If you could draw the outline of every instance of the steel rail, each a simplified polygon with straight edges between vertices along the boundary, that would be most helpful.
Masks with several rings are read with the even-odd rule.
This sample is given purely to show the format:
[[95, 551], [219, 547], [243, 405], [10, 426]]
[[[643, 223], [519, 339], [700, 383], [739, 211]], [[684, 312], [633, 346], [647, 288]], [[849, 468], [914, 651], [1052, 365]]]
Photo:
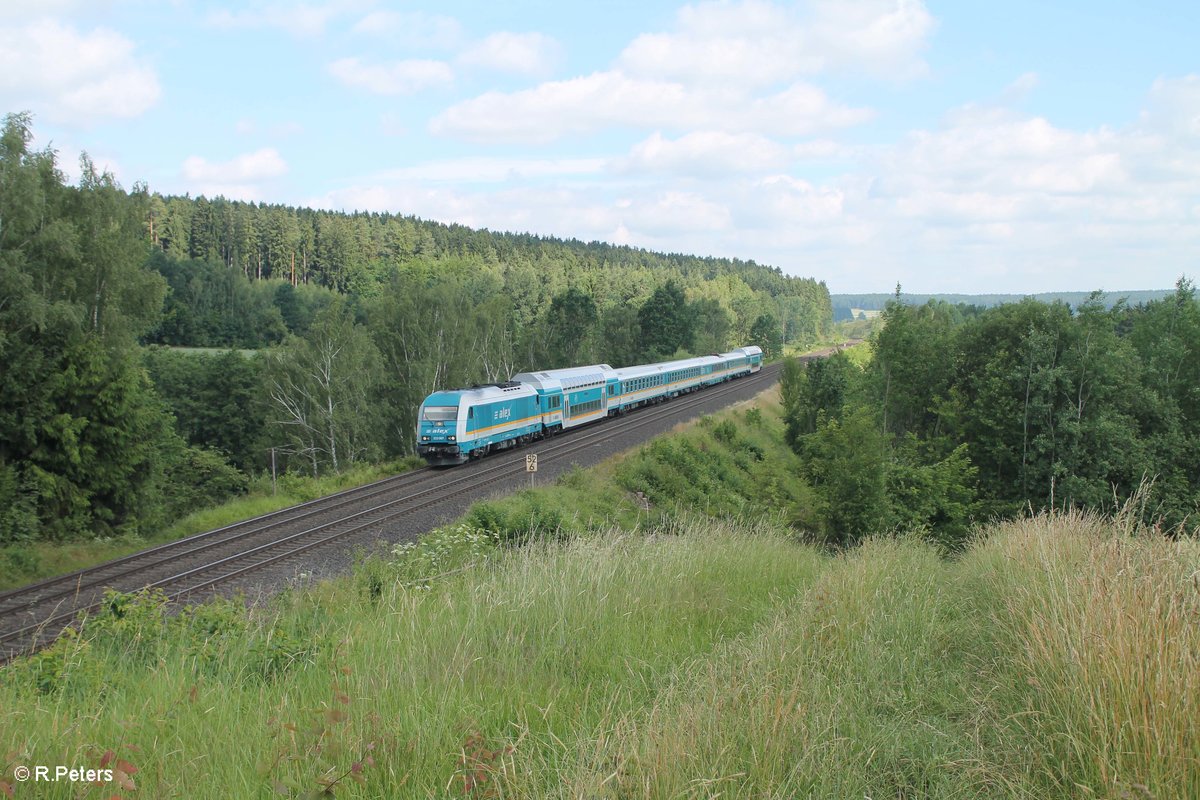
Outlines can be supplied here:
[[[327, 513], [357, 502], [395, 490], [400, 485], [419, 482], [437, 474], [429, 468], [424, 467], [400, 474], [228, 525], [175, 540], [70, 573], [0, 593], [0, 615], [14, 612], [80, 592], [102, 583], [116, 580], [139, 571], [149, 569], [177, 558], [186, 557], [253, 536], [307, 518]], [[43, 593], [57, 586], [64, 587], [47, 594]], [[113, 573], [112, 568], [128, 567]], [[231, 534], [221, 539], [222, 534]]]

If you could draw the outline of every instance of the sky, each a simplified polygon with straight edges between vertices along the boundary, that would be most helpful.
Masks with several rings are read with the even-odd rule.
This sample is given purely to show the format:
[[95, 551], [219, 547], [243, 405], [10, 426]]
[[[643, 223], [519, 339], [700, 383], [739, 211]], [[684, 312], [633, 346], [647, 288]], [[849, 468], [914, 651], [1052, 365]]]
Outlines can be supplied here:
[[128, 188], [143, 182], [153, 191], [342, 210], [383, 211], [475, 227], [625, 244], [660, 251], [749, 259], [826, 282], [832, 292], [970, 293], [1158, 289], [1200, 273], [1200, 10], [1197, 1], [847, 0], [580, 3], [515, 0], [484, 2], [93, 0], [0, 0], [0, 113], [32, 111], [36, 147], [52, 146], [70, 178], [83, 150]]

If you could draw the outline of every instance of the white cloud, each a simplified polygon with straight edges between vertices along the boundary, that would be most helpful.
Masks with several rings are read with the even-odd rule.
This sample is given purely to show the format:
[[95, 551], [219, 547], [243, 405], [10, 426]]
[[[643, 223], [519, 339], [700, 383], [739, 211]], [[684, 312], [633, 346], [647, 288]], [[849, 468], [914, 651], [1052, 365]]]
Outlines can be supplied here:
[[157, 77], [153, 69], [135, 57], [133, 43], [116, 32], [102, 28], [84, 33], [50, 20], [42, 20], [23, 26], [0, 28], [0, 104], [9, 108], [36, 108], [58, 122], [87, 125], [102, 119], [136, 117], [155, 104], [161, 92]]
[[755, 131], [763, 135], [806, 135], [856, 124], [871, 117], [867, 110], [849, 108], [833, 102], [818, 88], [798, 83], [773, 96], [751, 99], [738, 92], [712, 87], [690, 87], [674, 82], [631, 78], [615, 70], [567, 80], [544, 83], [532, 89], [509, 93], [491, 92], [452, 106], [431, 121], [430, 131], [475, 140], [544, 143], [572, 134], [588, 134], [611, 126], [671, 130], [713, 129], [737, 132]]
[[216, 194], [247, 199], [257, 196], [256, 182], [283, 176], [289, 170], [286, 162], [274, 148], [264, 148], [254, 152], [241, 155], [224, 162], [211, 162], [200, 156], [190, 156], [182, 163], [181, 174], [189, 183], [196, 186], [199, 193], [212, 195]]
[[262, 182], [285, 175], [289, 169], [286, 162], [274, 148], [264, 148], [254, 152], [241, 155], [224, 162], [211, 162], [200, 156], [191, 156], [184, 161], [181, 168], [181, 174], [185, 182], [184, 191], [209, 197], [222, 196], [227, 198], [251, 202], [264, 200]]
[[1037, 74], [1033, 72], [1028, 72], [1021, 75], [1004, 89], [1001, 95], [1001, 103], [1005, 105], [1012, 105], [1023, 101], [1038, 85], [1040, 80]]
[[608, 125], [628, 123], [637, 119], [644, 124], [661, 125], [669, 122], [673, 111], [685, 105], [685, 92], [682, 86], [663, 82], [635, 81], [615, 72], [600, 72], [584, 77], [544, 83], [535, 88], [512, 93], [491, 92], [450, 107], [431, 122], [431, 131], [478, 140], [513, 140], [535, 142], [548, 142], [565, 135], [586, 133]]
[[766, 177], [754, 183], [739, 205], [742, 224], [752, 227], [824, 225], [843, 216], [846, 202], [846, 191], [834, 186], [817, 186], [807, 181], [783, 173]]
[[425, 89], [452, 83], [454, 78], [453, 70], [444, 61], [413, 59], [380, 64], [366, 64], [353, 56], [330, 63], [328, 67], [330, 73], [348, 86], [364, 89], [372, 93], [386, 95], [411, 94]]
[[404, 12], [376, 10], [363, 17], [353, 28], [356, 33], [384, 38], [393, 44], [431, 49], [451, 49], [460, 46], [463, 36], [462, 26], [455, 18], [439, 15], [433, 15], [422, 12]]
[[[1125, 137], [1107, 129], [1082, 134], [1056, 127], [1044, 118], [1020, 116], [1008, 110], [969, 107], [948, 115], [946, 125], [941, 130], [916, 132], [884, 159], [882, 180], [877, 189], [880, 195], [907, 195], [928, 190], [930, 196], [965, 197], [957, 210], [968, 217], [977, 212], [989, 219], [998, 208], [1037, 215], [1047, 211], [1045, 198], [1052, 195], [1084, 195], [1106, 191], [1122, 191], [1129, 183], [1124, 163]], [[998, 197], [998, 203], [981, 201], [990, 196]]]
[[672, 234], [701, 232], [710, 233], [730, 228], [731, 212], [721, 201], [704, 197], [698, 193], [667, 190], [652, 197], [633, 202], [622, 209], [621, 224], [633, 234], [655, 237]]
[[533, 76], [544, 75], [552, 71], [562, 58], [562, 48], [556, 40], [541, 33], [522, 33], [498, 32], [490, 35], [466, 49], [460, 56], [461, 63], [468, 66], [499, 71], [512, 74]]
[[605, 160], [598, 158], [542, 159], [537, 158], [519, 159], [473, 157], [455, 160], [439, 161], [387, 171], [376, 177], [380, 180], [404, 182], [411, 181], [427, 182], [484, 183], [527, 180], [574, 175], [598, 175], [605, 167]]
[[875, 115], [870, 109], [848, 107], [832, 102], [824, 92], [815, 86], [803, 83], [796, 83], [773, 96], [757, 98], [750, 102], [744, 110], [733, 108], [733, 112], [744, 114], [742, 120], [732, 120], [727, 123], [736, 128], [777, 133], [781, 135], [802, 136], [854, 126], [866, 122]]
[[310, 38], [322, 35], [333, 20], [356, 10], [362, 3], [355, 0], [336, 0], [332, 2], [315, 4], [297, 3], [278, 3], [259, 4], [246, 10], [234, 11], [222, 9], [211, 12], [207, 18], [208, 24], [220, 28], [276, 28], [298, 37]]
[[737, 4], [721, 2], [684, 7], [679, 13], [679, 32], [644, 34], [633, 41], [620, 56], [618, 64], [630, 74], [688, 82], [724, 80], [753, 85], [767, 84], [815, 71], [821, 64], [818, 56], [805, 52], [803, 41], [796, 35], [797, 23], [790, 11], [771, 3], [750, 0]]
[[[430, 131], [477, 141], [549, 142], [569, 135], [584, 135], [615, 127], [688, 133], [703, 130], [776, 136], [808, 136], [862, 123], [872, 116], [870, 110], [840, 105], [802, 77], [836, 67], [899, 76], [918, 74], [926, 68], [919, 57], [934, 23], [920, 0], [867, 0], [847, 9], [845, 3], [808, 0], [797, 9], [761, 0], [717, 1], [683, 7], [672, 32], [639, 35], [620, 55], [613, 68], [512, 92], [491, 91], [451, 106], [431, 121]], [[546, 68], [546, 39], [535, 34], [494, 34], [461, 59], [529, 73]]]
[[795, 144], [792, 149], [793, 154], [797, 159], [808, 160], [828, 160], [849, 158], [855, 156], [857, 152], [856, 148], [830, 139], [815, 139]]
[[1146, 110], [1142, 114], [1140, 122], [1142, 127], [1187, 139], [1200, 139], [1200, 75], [1191, 75], [1181, 78], [1172, 79], [1160, 78], [1155, 81], [1150, 91]]
[[935, 21], [921, 0], [862, 0], [855, 2], [840, 0], [817, 0], [812, 3], [812, 40], [815, 48], [822, 52], [828, 68], [863, 71], [892, 78], [905, 78], [924, 74], [928, 68], [920, 57], [935, 27]]
[[251, 136], [266, 132], [271, 138], [276, 139], [298, 135], [304, 132], [304, 128], [300, 123], [293, 121], [280, 122], [268, 125], [262, 125], [253, 118], [241, 118], [235, 124], [234, 129], [237, 134], [244, 136]]
[[672, 140], [657, 132], [633, 146], [628, 157], [617, 160], [615, 166], [620, 172], [680, 174], [698, 176], [716, 176], [726, 174], [773, 171], [786, 166], [790, 159], [788, 148], [763, 136], [752, 133], [730, 133], [722, 131], [697, 131]]
[[19, 19], [58, 17], [67, 13], [93, 8], [95, 3], [85, 0], [5, 0], [4, 11], [6, 18], [10, 20]]
[[933, 30], [933, 19], [920, 0], [870, 0], [853, 3], [830, 0], [787, 6], [759, 0], [720, 1], [684, 6], [678, 14], [676, 31], [640, 35], [622, 53], [618, 64], [630, 74], [696, 83], [717, 81], [749, 86], [760, 86], [794, 80], [798, 77], [832, 69], [860, 71], [891, 77], [911, 77], [927, 70], [919, 55]]

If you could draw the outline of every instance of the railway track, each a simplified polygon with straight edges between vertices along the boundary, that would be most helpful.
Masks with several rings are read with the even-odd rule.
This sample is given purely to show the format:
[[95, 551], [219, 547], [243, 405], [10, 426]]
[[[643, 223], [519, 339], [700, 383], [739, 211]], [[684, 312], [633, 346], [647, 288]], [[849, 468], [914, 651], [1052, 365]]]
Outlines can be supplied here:
[[[49, 643], [82, 614], [98, 610], [108, 589], [128, 592], [146, 588], [159, 589], [172, 601], [204, 599], [222, 585], [260, 571], [296, 562], [312, 550], [368, 534], [395, 520], [524, 473], [524, 459], [511, 459], [503, 452], [452, 470], [421, 469], [158, 546], [93, 567], [0, 594], [0, 663]], [[543, 464], [571, 458], [609, 437], [660, 423], [695, 407], [760, 383], [764, 389], [773, 383], [781, 365], [773, 363], [756, 374], [526, 446], [519, 451], [536, 453]]]

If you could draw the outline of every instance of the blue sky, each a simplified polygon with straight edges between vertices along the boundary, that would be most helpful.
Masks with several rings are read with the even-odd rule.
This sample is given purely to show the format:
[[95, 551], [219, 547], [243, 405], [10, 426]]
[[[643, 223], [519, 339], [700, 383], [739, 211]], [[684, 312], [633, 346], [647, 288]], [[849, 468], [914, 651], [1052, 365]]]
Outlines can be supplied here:
[[406, 3], [360, 0], [240, 3], [131, 0], [0, 0], [0, 111], [31, 110], [39, 146], [53, 145], [70, 176], [83, 149], [127, 186], [143, 181], [156, 191], [350, 210], [387, 211], [479, 227], [615, 242], [660, 250], [752, 259], [823, 280], [835, 291], [982, 292], [1163, 288], [1200, 271], [1200, 9], [1196, 2], [923, 2], [919, 0], [569, 3], [529, 1]]

